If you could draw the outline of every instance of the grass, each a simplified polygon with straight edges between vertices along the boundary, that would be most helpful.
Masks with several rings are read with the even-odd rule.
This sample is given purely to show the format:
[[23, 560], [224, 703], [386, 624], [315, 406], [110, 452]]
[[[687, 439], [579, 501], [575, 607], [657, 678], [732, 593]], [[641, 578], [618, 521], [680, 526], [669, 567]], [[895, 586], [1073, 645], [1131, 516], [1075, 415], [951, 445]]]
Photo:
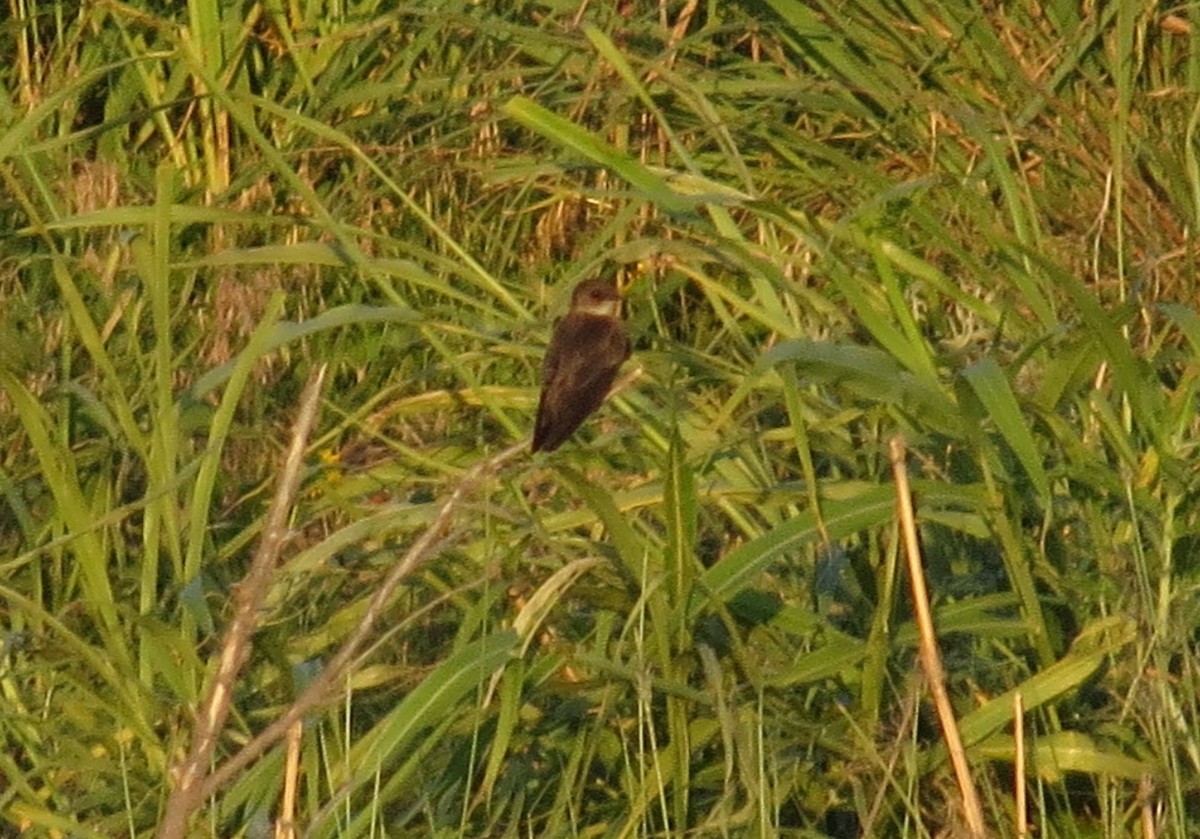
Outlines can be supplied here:
[[[931, 836], [965, 829], [959, 792], [921, 679], [887, 445], [902, 434], [949, 691], [990, 834], [1016, 837], [1017, 745], [1025, 747], [1029, 820], [1042, 836], [1192, 836], [1198, 828], [1197, 361], [1200, 345], [1194, 230], [1200, 217], [1195, 135], [1200, 43], [1187, 11], [1142, 4], [796, 3], [595, 6], [349, 3], [334, 7], [15, 2], [0, 30], [0, 443], [0, 815], [14, 835], [153, 836], [180, 813], [188, 835], [257, 836], [289, 812], [303, 836]], [[532, 458], [506, 451], [529, 434], [544, 343], [575, 282], [600, 272], [622, 281], [635, 348], [625, 384], [560, 453]], [[207, 793], [180, 811], [169, 801], [210, 710], [225, 710], [198, 768]], [[249, 657], [215, 700], [217, 662], [242, 614]], [[327, 369], [312, 430], [296, 424], [306, 380]], [[289, 445], [305, 453], [294, 495], [280, 479]], [[298, 738], [254, 740], [296, 718]], [[1013, 736], [1015, 692], [1024, 700], [1024, 740]], [[286, 538], [267, 525], [272, 503], [286, 514]]]

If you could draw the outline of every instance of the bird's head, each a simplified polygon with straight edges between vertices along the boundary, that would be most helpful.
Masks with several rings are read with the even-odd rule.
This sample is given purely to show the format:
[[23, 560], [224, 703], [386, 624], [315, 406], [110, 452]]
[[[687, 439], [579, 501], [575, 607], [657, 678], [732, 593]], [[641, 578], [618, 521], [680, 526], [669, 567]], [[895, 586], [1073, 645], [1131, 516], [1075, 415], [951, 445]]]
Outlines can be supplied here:
[[620, 296], [616, 288], [610, 281], [599, 278], [582, 281], [574, 290], [572, 297], [571, 308], [572, 312], [605, 317], [619, 317], [621, 301]]

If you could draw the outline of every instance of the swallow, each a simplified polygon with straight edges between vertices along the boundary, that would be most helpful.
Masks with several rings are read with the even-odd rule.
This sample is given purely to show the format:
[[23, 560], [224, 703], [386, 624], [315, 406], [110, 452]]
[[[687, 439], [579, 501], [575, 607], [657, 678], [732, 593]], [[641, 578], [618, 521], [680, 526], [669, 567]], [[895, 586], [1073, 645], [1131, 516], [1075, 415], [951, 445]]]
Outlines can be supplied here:
[[621, 315], [621, 303], [618, 291], [611, 282], [601, 279], [589, 279], [580, 283], [574, 290], [569, 311], [556, 326], [543, 362], [543, 382], [531, 448], [532, 452], [555, 450], [602, 404], [622, 364], [630, 356], [630, 343]]

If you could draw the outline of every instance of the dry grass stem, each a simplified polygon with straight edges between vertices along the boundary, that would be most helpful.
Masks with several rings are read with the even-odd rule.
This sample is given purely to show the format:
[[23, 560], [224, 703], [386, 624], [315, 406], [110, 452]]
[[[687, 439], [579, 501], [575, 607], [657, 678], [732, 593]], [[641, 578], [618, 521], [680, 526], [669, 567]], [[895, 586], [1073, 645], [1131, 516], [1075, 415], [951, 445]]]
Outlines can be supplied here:
[[983, 839], [985, 832], [982, 809], [962, 744], [953, 710], [945, 685], [945, 676], [930, 607], [906, 466], [906, 446], [903, 438], [897, 435], [890, 440], [890, 455], [895, 483], [897, 508], [910, 576], [913, 606], [918, 627], [920, 656], [960, 792], [968, 830], [975, 839]]
[[273, 745], [307, 714], [331, 701], [339, 695], [344, 675], [372, 634], [378, 621], [385, 611], [398, 585], [432, 555], [447, 531], [460, 505], [485, 478], [515, 456], [524, 452], [528, 444], [524, 441], [508, 448], [487, 459], [476, 464], [467, 471], [443, 504], [434, 520], [396, 564], [387, 573], [351, 634], [317, 676], [287, 710], [208, 776], [202, 788], [205, 794], [213, 794]]
[[205, 774], [230, 711], [235, 682], [250, 653], [252, 638], [284, 544], [290, 533], [287, 524], [299, 489], [304, 456], [317, 413], [326, 368], [323, 364], [312, 372], [303, 392], [292, 431], [291, 440], [257, 549], [248, 572], [237, 591], [234, 615], [222, 644], [216, 671], [205, 700], [201, 706], [188, 755], [174, 773], [174, 785], [156, 835], [161, 839], [171, 839], [186, 835], [186, 825], [191, 814], [206, 798]]

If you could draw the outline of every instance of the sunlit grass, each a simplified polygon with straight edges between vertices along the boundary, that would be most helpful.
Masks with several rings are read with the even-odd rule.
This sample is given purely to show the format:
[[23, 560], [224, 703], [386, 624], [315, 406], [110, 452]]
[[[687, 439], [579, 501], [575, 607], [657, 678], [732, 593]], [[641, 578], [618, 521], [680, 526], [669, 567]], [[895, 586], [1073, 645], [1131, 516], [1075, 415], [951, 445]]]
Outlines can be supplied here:
[[[1198, 293], [1192, 231], [1200, 220], [1193, 106], [1200, 56], [1187, 18], [1126, 2], [1083, 15], [1076, 3], [990, 9], [974, 4], [768, 3], [755, 6], [491, 10], [487, 5], [193, 8], [169, 20], [152, 6], [19, 4], [0, 30], [5, 76], [0, 103], [0, 525], [2, 817], [32, 835], [154, 835], [192, 736], [250, 558], [259, 544], [304, 381], [316, 366], [330, 365], [299, 502], [215, 753], [214, 770], [284, 713], [361, 623], [374, 593], [461, 487], [448, 529], [400, 588], [324, 710], [307, 714], [299, 751], [298, 826], [307, 836], [932, 835], [961, 826], [958, 796], [920, 679], [895, 526], [888, 439], [904, 434], [950, 690], [991, 829], [1014, 836], [1012, 691], [1025, 699], [1031, 822], [1043, 836], [1193, 835], [1200, 756], [1196, 642]], [[635, 351], [620, 391], [556, 454], [512, 460], [466, 486], [471, 470], [529, 433], [544, 344], [576, 281], [603, 271], [621, 279]], [[279, 816], [286, 764], [281, 741], [218, 784], [191, 821], [198, 835], [256, 835]]]

